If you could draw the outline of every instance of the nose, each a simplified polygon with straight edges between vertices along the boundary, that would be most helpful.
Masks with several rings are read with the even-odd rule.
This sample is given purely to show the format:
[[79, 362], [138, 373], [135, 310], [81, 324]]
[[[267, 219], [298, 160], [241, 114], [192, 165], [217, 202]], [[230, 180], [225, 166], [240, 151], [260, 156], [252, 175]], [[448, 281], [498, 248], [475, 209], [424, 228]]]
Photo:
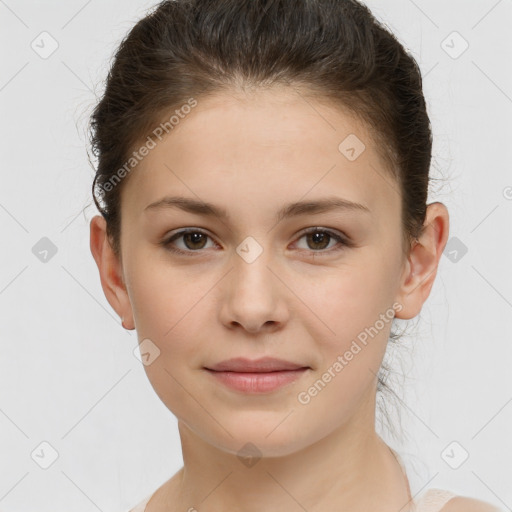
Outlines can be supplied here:
[[273, 263], [264, 251], [256, 260], [249, 263], [237, 254], [233, 258], [234, 267], [222, 282], [221, 297], [222, 302], [220, 310], [221, 320], [228, 328], [241, 328], [252, 334], [262, 331], [268, 333], [282, 328], [288, 319], [289, 315], [286, 298], [287, 288], [277, 276], [277, 271], [272, 268]]

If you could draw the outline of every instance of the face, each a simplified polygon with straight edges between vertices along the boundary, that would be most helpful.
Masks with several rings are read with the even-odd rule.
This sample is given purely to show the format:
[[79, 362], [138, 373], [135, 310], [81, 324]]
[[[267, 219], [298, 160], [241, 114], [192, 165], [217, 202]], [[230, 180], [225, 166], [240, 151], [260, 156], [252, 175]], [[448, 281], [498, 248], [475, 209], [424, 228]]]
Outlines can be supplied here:
[[[402, 259], [400, 197], [364, 125], [336, 107], [305, 100], [294, 91], [276, 89], [247, 96], [219, 95], [202, 101], [136, 166], [123, 189], [121, 242], [123, 279], [127, 294], [115, 304], [127, 323], [132, 320], [139, 337], [156, 357], [144, 370], [162, 402], [192, 431], [212, 445], [234, 454], [250, 440], [265, 455], [286, 455], [307, 446], [355, 420], [369, 429], [368, 412], [373, 409], [376, 379], [386, 347], [393, 315], [402, 308], [400, 290], [410, 266]], [[274, 388], [272, 378], [254, 380], [271, 387], [245, 390], [231, 388], [221, 376], [206, 369], [235, 356], [255, 360], [266, 356], [285, 360], [307, 369], [281, 374], [286, 383]], [[212, 211], [184, 206], [185, 200], [211, 204]], [[311, 204], [336, 199], [339, 204], [325, 209]], [[181, 204], [160, 202], [166, 197], [185, 199]], [[341, 206], [343, 201], [361, 205], [357, 207]], [[286, 208], [293, 203], [308, 203], [302, 207]], [[211, 214], [214, 209], [225, 212], [225, 216]]]

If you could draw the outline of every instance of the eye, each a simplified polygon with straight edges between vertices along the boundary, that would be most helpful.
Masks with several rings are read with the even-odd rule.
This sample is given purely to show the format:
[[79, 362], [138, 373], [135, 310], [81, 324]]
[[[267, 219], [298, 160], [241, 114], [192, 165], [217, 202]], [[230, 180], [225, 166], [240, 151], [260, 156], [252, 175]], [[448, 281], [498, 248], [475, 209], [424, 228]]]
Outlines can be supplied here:
[[[202, 249], [207, 248], [207, 240], [211, 237], [206, 233], [201, 230], [194, 228], [188, 228], [177, 232], [170, 237], [162, 241], [161, 245], [171, 252], [176, 253], [181, 255], [194, 256], [194, 253], [200, 253]], [[314, 227], [303, 233], [299, 240], [306, 238], [307, 249], [302, 249], [314, 253], [332, 253], [343, 249], [343, 248], [352, 246], [349, 240], [345, 237], [330, 230], [317, 227]], [[180, 240], [184, 245], [182, 248], [176, 247], [175, 241]], [[332, 241], [337, 242], [337, 248], [334, 243], [334, 248], [327, 249]]]
[[[319, 228], [321, 227], [315, 227], [303, 233], [299, 240], [305, 237], [307, 246], [306, 250], [312, 250], [309, 252], [322, 253], [329, 253], [338, 251], [342, 249], [346, 246], [350, 246], [349, 241], [344, 237], [330, 230]], [[330, 246], [328, 245], [333, 241], [337, 242], [337, 248], [335, 242], [333, 250], [332, 246], [328, 250], [324, 250]]]
[[[193, 255], [194, 252], [200, 252], [200, 250], [205, 248], [206, 240], [211, 237], [201, 230], [190, 228], [178, 232], [169, 238], [165, 239], [161, 244], [168, 250], [175, 253], [189, 255]], [[174, 245], [174, 241], [181, 239], [185, 245], [185, 249], [178, 248]]]

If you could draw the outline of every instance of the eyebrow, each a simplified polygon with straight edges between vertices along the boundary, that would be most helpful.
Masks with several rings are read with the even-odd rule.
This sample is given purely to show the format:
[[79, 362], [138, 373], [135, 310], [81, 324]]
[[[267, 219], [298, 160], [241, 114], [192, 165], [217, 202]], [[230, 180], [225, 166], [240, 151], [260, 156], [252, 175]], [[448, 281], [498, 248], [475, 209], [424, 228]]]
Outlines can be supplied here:
[[[338, 197], [334, 196], [316, 200], [295, 202], [284, 206], [276, 215], [276, 219], [279, 223], [283, 219], [306, 214], [317, 214], [335, 210], [356, 211], [371, 213], [367, 206]], [[216, 205], [186, 197], [176, 196], [166, 196], [150, 204], [144, 208], [144, 212], [170, 208], [177, 208], [190, 213], [204, 216], [217, 217], [221, 219], [229, 220], [229, 215], [225, 209]]]

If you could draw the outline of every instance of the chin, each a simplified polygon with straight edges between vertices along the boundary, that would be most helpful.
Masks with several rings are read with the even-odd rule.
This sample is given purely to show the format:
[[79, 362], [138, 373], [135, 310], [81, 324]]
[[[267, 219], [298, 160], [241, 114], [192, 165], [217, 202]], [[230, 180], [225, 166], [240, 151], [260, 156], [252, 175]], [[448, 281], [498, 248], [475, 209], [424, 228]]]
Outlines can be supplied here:
[[[274, 413], [268, 417], [267, 421], [262, 420], [260, 411], [258, 421], [241, 417], [233, 422], [223, 421], [222, 425], [226, 430], [222, 428], [215, 428], [215, 435], [212, 431], [201, 433], [205, 440], [219, 449], [240, 457], [249, 456], [260, 457], [282, 457], [295, 453], [315, 441], [308, 438], [306, 425], [302, 424], [300, 430], [290, 423], [295, 413], [289, 414], [289, 412]], [[289, 420], [290, 424], [286, 425]]]

